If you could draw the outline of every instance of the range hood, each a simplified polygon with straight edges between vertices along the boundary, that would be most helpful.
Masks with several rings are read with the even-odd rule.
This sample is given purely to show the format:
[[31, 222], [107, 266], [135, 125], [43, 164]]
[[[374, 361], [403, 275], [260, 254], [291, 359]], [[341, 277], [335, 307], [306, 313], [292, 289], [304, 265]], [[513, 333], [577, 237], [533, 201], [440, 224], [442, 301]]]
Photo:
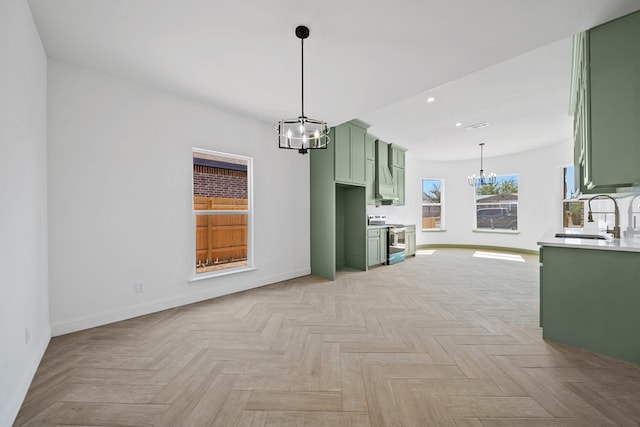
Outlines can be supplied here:
[[376, 153], [375, 160], [376, 166], [375, 189], [375, 195], [376, 201], [383, 205], [389, 205], [399, 199], [396, 192], [397, 187], [390, 169], [388, 159], [388, 149], [389, 145], [383, 141], [377, 139], [376, 144]]

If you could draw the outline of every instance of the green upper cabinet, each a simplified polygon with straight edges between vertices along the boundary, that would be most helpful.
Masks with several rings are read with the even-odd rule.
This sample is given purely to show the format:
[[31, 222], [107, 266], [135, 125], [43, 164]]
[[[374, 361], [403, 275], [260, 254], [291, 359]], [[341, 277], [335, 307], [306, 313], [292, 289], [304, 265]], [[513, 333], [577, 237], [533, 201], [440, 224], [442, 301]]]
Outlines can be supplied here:
[[335, 146], [335, 156], [334, 160], [335, 170], [335, 181], [341, 183], [366, 186], [366, 156], [365, 152], [367, 124], [358, 120], [353, 120], [331, 129], [331, 141]]
[[389, 144], [388, 151], [389, 149], [389, 166], [391, 170], [396, 189], [395, 193], [397, 198], [394, 202], [395, 205], [405, 205], [405, 155], [406, 149], [395, 144]]
[[375, 142], [377, 138], [370, 134], [366, 134], [365, 146], [366, 166], [365, 170], [366, 192], [366, 198], [367, 204], [371, 205], [375, 204]]
[[617, 187], [629, 186], [640, 183], [640, 82], [640, 56], [638, 49], [640, 38], [640, 12], [636, 12], [577, 35], [574, 39], [574, 48], [572, 88], [572, 107], [574, 114], [574, 160], [576, 167], [576, 177], [583, 193], [610, 192]]
[[391, 167], [398, 167], [405, 168], [405, 151], [407, 150], [395, 144], [389, 144], [389, 159]]

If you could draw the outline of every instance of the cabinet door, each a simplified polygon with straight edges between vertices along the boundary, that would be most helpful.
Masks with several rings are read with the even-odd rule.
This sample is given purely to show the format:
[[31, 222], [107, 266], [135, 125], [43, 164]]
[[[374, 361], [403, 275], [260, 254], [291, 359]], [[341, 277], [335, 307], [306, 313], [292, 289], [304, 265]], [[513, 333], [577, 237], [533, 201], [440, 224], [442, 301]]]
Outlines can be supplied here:
[[367, 204], [371, 205], [375, 205], [375, 179], [376, 175], [375, 162], [375, 142], [377, 138], [367, 133], [365, 141], [365, 147], [366, 167], [365, 171], [366, 193]]
[[405, 150], [399, 147], [394, 144], [390, 144], [390, 162], [391, 162], [390, 166], [394, 167], [398, 167], [405, 168]]
[[393, 203], [396, 205], [405, 205], [405, 169], [403, 168], [393, 166], [392, 170], [393, 178], [396, 186], [396, 190], [397, 200]]
[[416, 252], [416, 236], [415, 231], [413, 232], [408, 232], [406, 235], [406, 256], [415, 256]]
[[367, 204], [371, 205], [375, 205], [375, 160], [371, 159], [366, 159], [366, 168], [365, 172], [366, 176], [366, 196]]
[[335, 180], [339, 182], [352, 184], [365, 185], [366, 181], [365, 177], [366, 165], [365, 147], [366, 129], [348, 123], [336, 127], [334, 132], [335, 136], [335, 164]]
[[350, 182], [356, 184], [366, 185], [366, 157], [365, 153], [366, 135], [366, 130], [356, 126], [351, 126], [351, 133], [350, 158], [351, 177]]
[[334, 162], [335, 170], [335, 180], [343, 182], [351, 182], [351, 128], [347, 125], [341, 125], [336, 127], [334, 132], [335, 138], [333, 142], [335, 147], [335, 158]]
[[368, 236], [367, 250], [368, 252], [368, 266], [380, 264], [380, 232], [379, 228], [374, 230], [368, 230], [367, 236]]
[[379, 257], [380, 261], [381, 264], [385, 264], [387, 261], [387, 249], [388, 251], [387, 245], [388, 247], [387, 230], [385, 229], [380, 231], [379, 244], [380, 245], [379, 252], [380, 253]]
[[602, 25], [589, 31], [589, 59], [590, 63], [589, 78], [591, 177], [594, 186], [627, 186], [640, 181], [640, 82], [640, 56], [638, 52], [638, 42], [640, 38], [640, 13], [635, 13]]
[[365, 147], [365, 153], [366, 159], [375, 161], [375, 142], [377, 139], [376, 137], [370, 134], [366, 134]]

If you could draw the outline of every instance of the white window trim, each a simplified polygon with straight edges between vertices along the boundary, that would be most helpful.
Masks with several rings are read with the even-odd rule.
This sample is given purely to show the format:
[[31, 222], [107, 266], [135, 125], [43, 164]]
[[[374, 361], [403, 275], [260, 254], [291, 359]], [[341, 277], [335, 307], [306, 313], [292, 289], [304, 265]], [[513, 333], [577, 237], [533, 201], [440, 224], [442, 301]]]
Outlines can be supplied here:
[[[198, 153], [222, 156], [247, 162], [247, 185], [248, 211], [224, 210], [226, 211], [210, 211], [206, 210], [200, 211], [193, 210], [193, 167], [191, 167], [192, 172], [190, 185], [192, 218], [191, 227], [191, 248], [189, 261], [192, 266], [192, 271], [191, 276], [188, 282], [193, 283], [208, 279], [256, 270], [254, 259], [254, 216], [253, 185], [253, 158], [249, 157], [193, 147], [191, 151], [191, 166], [193, 165], [193, 153]], [[247, 265], [244, 266], [197, 274], [195, 261], [196, 257], [196, 219], [197, 215], [206, 214], [221, 215], [230, 213], [247, 214]]]
[[[446, 231], [445, 226], [445, 178], [422, 178], [421, 183], [421, 190], [424, 190], [424, 180], [436, 181], [440, 181], [440, 193], [441, 191], [440, 198], [441, 198], [440, 203], [435, 203], [425, 204], [423, 201], [421, 204], [421, 210], [423, 206], [440, 206], [440, 228], [423, 228], [421, 227], [421, 231], [426, 232], [442, 232]], [[422, 212], [421, 214], [421, 224], [422, 226]]]
[[518, 180], [518, 203], [517, 201], [518, 209], [518, 227], [516, 230], [502, 229], [477, 228], [477, 209], [476, 188], [474, 184], [473, 188], [473, 205], [474, 209], [473, 214], [473, 222], [475, 226], [472, 230], [472, 232], [484, 233], [503, 234], [520, 234], [521, 230], [520, 229], [519, 213], [520, 201], [519, 197], [520, 185], [520, 174], [516, 173], [507, 173], [503, 174], [497, 175], [498, 177], [505, 176], [516, 176]]

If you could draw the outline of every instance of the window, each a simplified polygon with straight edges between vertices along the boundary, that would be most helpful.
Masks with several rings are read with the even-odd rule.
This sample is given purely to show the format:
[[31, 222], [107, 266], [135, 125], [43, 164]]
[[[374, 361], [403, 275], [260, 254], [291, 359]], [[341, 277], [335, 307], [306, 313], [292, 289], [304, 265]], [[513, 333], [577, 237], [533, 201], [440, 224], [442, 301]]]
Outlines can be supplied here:
[[575, 183], [574, 166], [572, 165], [564, 168], [564, 183], [563, 218], [563, 228], [584, 228], [584, 202], [573, 198], [576, 193]]
[[444, 230], [443, 212], [443, 199], [444, 189], [443, 180], [437, 179], [422, 179], [422, 230]]
[[252, 159], [244, 157], [193, 148], [193, 210], [195, 221], [195, 276], [210, 276], [250, 268], [252, 263], [251, 254], [252, 212], [251, 185]]
[[504, 175], [498, 176], [496, 184], [487, 184], [481, 185], [477, 180], [475, 190], [476, 214], [476, 228], [480, 230], [518, 230], [518, 175]]

